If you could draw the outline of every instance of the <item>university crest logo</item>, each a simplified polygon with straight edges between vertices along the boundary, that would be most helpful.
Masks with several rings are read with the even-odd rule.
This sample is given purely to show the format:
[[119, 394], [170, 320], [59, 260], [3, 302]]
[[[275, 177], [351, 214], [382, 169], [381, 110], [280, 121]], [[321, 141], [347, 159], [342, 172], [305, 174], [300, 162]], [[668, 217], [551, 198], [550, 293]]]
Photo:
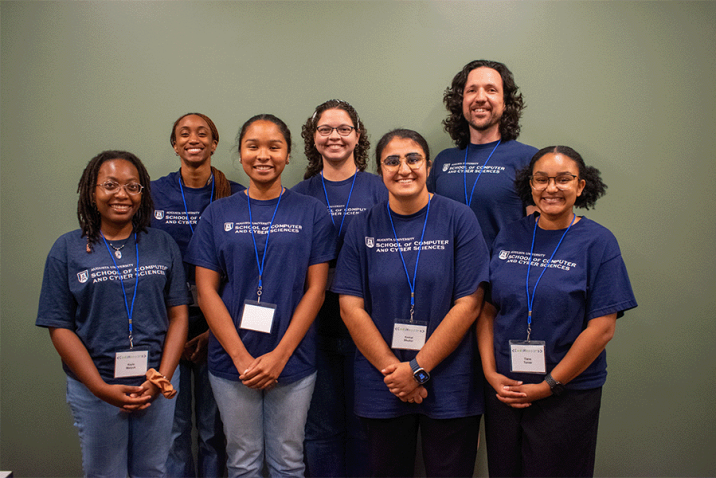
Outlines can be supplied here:
[[365, 245], [369, 248], [373, 248], [375, 244], [374, 237], [367, 237], [366, 235], [365, 240]]
[[85, 271], [78, 272], [77, 275], [78, 281], [81, 283], [85, 283], [87, 282], [89, 277], [88, 272], [88, 270], [83, 270]]
[[509, 251], [501, 250], [499, 254], [499, 258], [502, 260], [503, 260], [507, 259], [509, 255]]
[[164, 211], [162, 210], [155, 210], [154, 213], [154, 217], [158, 220], [162, 220], [164, 217]]
[[232, 230], [234, 225], [234, 223], [232, 222], [226, 222], [224, 225], [224, 230], [227, 231], [227, 232]]
[[450, 163], [445, 163], [443, 166], [442, 170], [443, 172], [447, 172], [450, 166]]

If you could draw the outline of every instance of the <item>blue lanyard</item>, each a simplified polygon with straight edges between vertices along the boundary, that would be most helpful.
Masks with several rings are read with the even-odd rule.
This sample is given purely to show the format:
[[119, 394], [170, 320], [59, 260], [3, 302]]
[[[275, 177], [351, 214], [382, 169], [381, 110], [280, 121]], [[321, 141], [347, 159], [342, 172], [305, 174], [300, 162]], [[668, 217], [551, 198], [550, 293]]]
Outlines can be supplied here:
[[483, 172], [485, 167], [491, 158], [497, 148], [501, 142], [500, 138], [485, 162], [481, 168], [480, 172], [477, 177], [474, 183], [471, 191], [468, 197], [467, 190], [467, 163], [469, 148], [469, 142], [466, 148], [464, 163], [464, 169], [463, 173], [464, 181], [464, 189], [466, 205], [470, 206], [476, 185], [480, 177]]
[[390, 208], [389, 203], [387, 204], [388, 214], [401, 260], [405, 271], [411, 293], [410, 304], [411, 304], [410, 313], [410, 322], [413, 323], [414, 307], [414, 298], [416, 279], [420, 254], [429, 213], [431, 200], [431, 197], [429, 197], [426, 214], [417, 255], [414, 273], [412, 283], [411, 281], [403, 255], [394, 225]]
[[247, 188], [246, 192], [248, 203], [248, 208], [250, 223], [250, 228], [255, 252], [259, 274], [259, 279], [257, 293], [258, 298], [257, 302], [259, 302], [262, 294], [262, 278], [266, 256], [267, 249], [271, 228], [277, 211], [280, 204], [283, 192], [283, 188], [281, 186], [281, 192], [279, 196], [278, 201], [269, 225], [262, 259], [259, 262], [259, 257], [253, 227], [250, 199], [249, 191]]
[[128, 315], [129, 325], [129, 333], [130, 349], [133, 348], [133, 329], [132, 320], [133, 310], [137, 292], [139, 264], [138, 257], [138, 247], [136, 233], [135, 231], [134, 235], [136, 259], [135, 270], [135, 284], [132, 302], [130, 309], [121, 273], [115, 260], [111, 252], [107, 241], [101, 231], [100, 232], [111, 258], [117, 271], [120, 282], [122, 287], [122, 291], [124, 296], [125, 306]]
[[[348, 207], [352, 194], [355, 182], [357, 176], [357, 172], [353, 174], [353, 179], [350, 191], [344, 209], [338, 233], [339, 237], [342, 230], [342, 228], [347, 212]], [[331, 213], [329, 201], [323, 173], [321, 171], [321, 176], [323, 188], [328, 208], [329, 215], [335, 228], [335, 222]]]
[[[182, 183], [181, 170], [179, 172], [179, 183], [186, 214], [187, 222], [193, 234], [194, 232], [193, 227], [190, 220], [189, 221], [188, 210], [187, 205], [185, 197]], [[210, 205], [213, 201], [214, 189], [213, 181], [214, 177], [212, 172], [209, 182], [212, 184], [211, 188]]]
[[537, 285], [548, 268], [550, 263], [567, 233], [573, 225], [576, 218], [576, 214], [573, 214], [573, 218], [568, 228], [566, 229], [544, 268], [539, 276], [532, 293], [532, 297], [530, 300], [529, 285], [529, 277], [534, 248], [535, 238], [539, 217], [537, 219], [534, 227], [531, 247], [526, 280], [526, 287], [528, 311], [527, 342], [530, 340], [532, 316], [532, 308], [535, 296]]

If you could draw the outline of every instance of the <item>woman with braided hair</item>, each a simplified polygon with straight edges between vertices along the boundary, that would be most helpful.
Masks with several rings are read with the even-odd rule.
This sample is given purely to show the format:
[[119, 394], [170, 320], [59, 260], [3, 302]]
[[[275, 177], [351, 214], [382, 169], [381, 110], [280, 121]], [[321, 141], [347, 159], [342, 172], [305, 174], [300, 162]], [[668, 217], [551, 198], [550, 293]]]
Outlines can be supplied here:
[[[207, 323], [196, 302], [195, 268], [185, 263], [185, 271], [187, 279], [187, 293], [191, 300], [189, 308], [189, 334], [179, 366], [180, 374], [180, 385], [172, 432], [172, 445], [167, 461], [167, 473], [173, 477], [215, 477], [224, 475], [226, 455], [221, 421], [208, 378], [207, 357], [209, 330]], [[211, 165], [211, 160], [219, 141], [219, 133], [213, 121], [206, 115], [199, 113], [187, 113], [175, 121], [170, 134], [170, 142], [181, 163], [180, 170], [152, 182], [152, 194], [155, 208], [151, 226], [164, 230], [175, 238], [183, 257], [198, 221], [205, 208], [214, 201], [245, 189], [239, 184], [228, 180], [223, 173]], [[192, 401], [195, 409], [198, 434], [198, 459], [195, 467], [192, 449]], [[192, 375], [194, 375], [194, 385], [192, 394]]]
[[78, 216], [80, 229], [64, 234], [53, 245], [46, 262], [36, 325], [49, 328], [51, 339], [61, 358], [67, 377], [67, 398], [81, 442], [85, 476], [164, 476], [175, 402], [170, 400], [176, 392], [170, 386], [187, 334], [187, 299], [181, 255], [176, 243], [163, 231], [149, 228], [152, 207], [147, 170], [134, 154], [123, 151], [105, 151], [91, 160], [85, 169], [79, 184]]

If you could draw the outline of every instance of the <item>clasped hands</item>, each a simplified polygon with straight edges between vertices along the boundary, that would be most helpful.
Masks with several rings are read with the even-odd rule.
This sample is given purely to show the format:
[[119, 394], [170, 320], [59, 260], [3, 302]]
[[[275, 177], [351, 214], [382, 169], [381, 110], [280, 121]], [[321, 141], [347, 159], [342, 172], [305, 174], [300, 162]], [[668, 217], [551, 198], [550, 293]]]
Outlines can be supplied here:
[[403, 402], [414, 403], [420, 403], [427, 397], [428, 393], [426, 389], [415, 380], [412, 370], [408, 362], [399, 362], [385, 367], [381, 372], [384, 376], [384, 382], [390, 391]]

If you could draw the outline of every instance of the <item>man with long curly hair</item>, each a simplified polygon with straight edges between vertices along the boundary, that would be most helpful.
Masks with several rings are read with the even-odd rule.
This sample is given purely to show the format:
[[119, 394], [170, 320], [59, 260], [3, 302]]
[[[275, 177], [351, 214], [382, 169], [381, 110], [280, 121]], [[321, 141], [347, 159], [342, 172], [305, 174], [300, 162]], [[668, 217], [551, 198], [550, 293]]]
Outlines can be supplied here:
[[436, 157], [427, 182], [429, 191], [449, 197], [470, 206], [478, 218], [486, 243], [490, 246], [501, 227], [526, 215], [526, 208], [514, 189], [515, 172], [527, 165], [537, 149], [516, 141], [520, 132], [519, 121], [525, 104], [510, 70], [502, 63], [486, 60], [476, 60], [467, 64], [454, 77], [451, 84], [445, 91], [443, 100], [450, 115], [443, 121], [444, 128], [457, 147], [444, 150]]

